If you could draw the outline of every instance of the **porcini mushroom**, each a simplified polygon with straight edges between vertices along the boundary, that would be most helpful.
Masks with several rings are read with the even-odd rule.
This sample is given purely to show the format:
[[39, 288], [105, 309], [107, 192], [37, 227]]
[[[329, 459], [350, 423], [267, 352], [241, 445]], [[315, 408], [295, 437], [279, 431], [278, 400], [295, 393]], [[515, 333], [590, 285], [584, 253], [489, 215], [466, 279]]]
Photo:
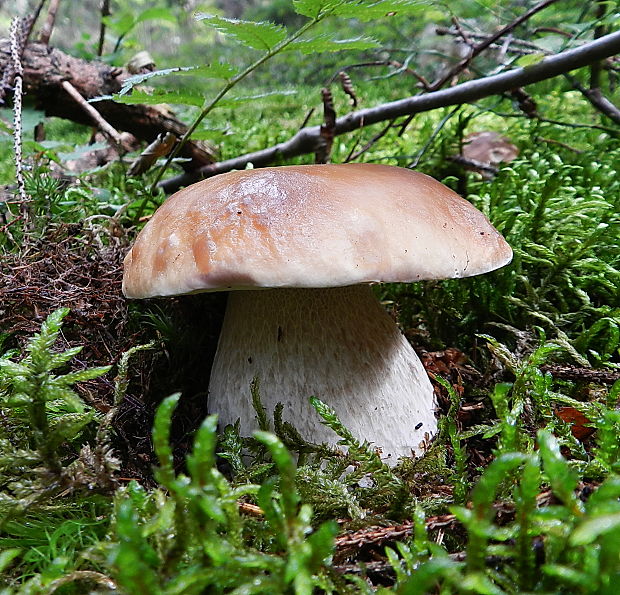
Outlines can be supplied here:
[[421, 442], [436, 432], [433, 389], [417, 354], [372, 293], [371, 282], [405, 282], [477, 275], [505, 265], [513, 257], [510, 247], [482, 213], [438, 181], [409, 169], [373, 164], [346, 164], [279, 167], [231, 172], [189, 186], [168, 199], [145, 226], [125, 260], [123, 291], [127, 297], [141, 298], [223, 290], [231, 291], [209, 385], [209, 410], [218, 413], [222, 425], [240, 420], [242, 434], [255, 429], [255, 415], [249, 396], [249, 384], [257, 376], [262, 400], [268, 411], [281, 401], [284, 419], [291, 421], [307, 439], [334, 444], [338, 436], [320, 420], [308, 401], [314, 395], [329, 404], [358, 439], [373, 442], [388, 459], [421, 452]]

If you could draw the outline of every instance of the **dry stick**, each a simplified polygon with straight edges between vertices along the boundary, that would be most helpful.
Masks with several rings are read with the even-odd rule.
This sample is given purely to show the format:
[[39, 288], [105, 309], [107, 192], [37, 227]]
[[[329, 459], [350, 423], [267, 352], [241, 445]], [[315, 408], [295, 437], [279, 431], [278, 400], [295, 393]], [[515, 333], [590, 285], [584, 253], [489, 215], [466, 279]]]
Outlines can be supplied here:
[[[431, 84], [427, 90], [432, 91], [438, 90], [451, 80], [466, 68], [467, 68], [473, 59], [496, 42], [502, 37], [508, 33], [513, 31], [516, 27], [524, 23], [534, 15], [559, 0], [545, 0], [514, 20], [480, 43], [471, 47], [471, 52], [444, 75]], [[401, 127], [401, 136], [411, 121], [411, 116]], [[464, 41], [468, 40], [464, 35], [462, 30], [458, 30]]]
[[[606, 32], [605, 25], [601, 23], [602, 19], [605, 18], [607, 2], [603, 0], [597, 0], [596, 18], [599, 22], [594, 31], [594, 38], [597, 39], [603, 36]], [[590, 68], [590, 88], [592, 91], [600, 89], [601, 62], [595, 62]]]
[[[546, 58], [535, 64], [480, 79], [465, 82], [450, 88], [426, 94], [415, 96], [352, 112], [338, 119], [333, 133], [337, 136], [380, 122], [445, 107], [472, 102], [564, 74], [620, 52], [620, 32], [615, 32], [583, 45]], [[200, 179], [235, 169], [244, 169], [250, 162], [256, 167], [263, 167], [280, 158], [286, 158], [314, 152], [320, 137], [319, 125], [301, 129], [289, 140], [265, 149], [202, 167], [197, 170], [168, 179], [160, 184], [165, 192], [170, 192]]]
[[600, 89], [598, 88], [587, 89], [573, 76], [566, 74], [565, 76], [570, 82], [573, 87], [581, 93], [591, 104], [594, 107], [617, 124], [620, 124], [620, 109], [601, 93]]
[[390, 66], [398, 70], [401, 70], [415, 77], [423, 88], [427, 90], [429, 89], [429, 84], [423, 76], [407, 66], [395, 60], [378, 60], [376, 61], [371, 61], [346, 65], [339, 68], [337, 72], [328, 80], [327, 84], [331, 84], [336, 78], [340, 76], [342, 72], [346, 72], [347, 70], [375, 66]]
[[106, 17], [111, 15], [110, 6], [110, 0], [103, 0], [101, 7], [101, 17], [99, 37], [98, 45], [97, 50], [97, 56], [102, 56], [104, 47], [105, 39], [106, 26], [104, 21]]
[[124, 151], [120, 134], [106, 121], [92, 105], [88, 103], [71, 83], [67, 81], [63, 81], [62, 84], [63, 89], [72, 97], [89, 116], [93, 119], [97, 126], [109, 141], [111, 141], [122, 154]]
[[40, 32], [39, 37], [39, 42], [45, 45], [48, 45], [54, 27], [56, 16], [60, 2], [60, 0], [51, 0], [50, 5], [48, 11], [47, 18]]
[[375, 135], [359, 150], [355, 152], [351, 151], [345, 160], [345, 164], [346, 163], [353, 161], [357, 159], [366, 152], [392, 128], [396, 121], [396, 119], [391, 119], [388, 123], [380, 132]]
[[431, 85], [431, 90], [435, 90], [440, 88], [470, 64], [473, 59], [492, 44], [505, 35], [529, 19], [534, 15], [559, 0], [544, 0], [522, 15], [495, 33], [479, 44], [474, 46], [471, 53], [452, 68], [446, 74]]
[[[509, 45], [514, 46], [509, 50], [518, 53], [528, 54], [539, 53], [545, 51], [539, 46], [533, 42], [528, 41], [516, 38], [512, 38]], [[461, 36], [461, 32], [455, 28], [441, 27], [435, 27], [435, 33], [440, 36], [448, 35], [457, 37]], [[467, 36], [472, 40], [480, 42], [485, 41], [489, 38], [489, 34], [471, 31], [467, 31]], [[501, 45], [494, 41], [489, 47], [492, 48], [497, 49], [501, 48]]]

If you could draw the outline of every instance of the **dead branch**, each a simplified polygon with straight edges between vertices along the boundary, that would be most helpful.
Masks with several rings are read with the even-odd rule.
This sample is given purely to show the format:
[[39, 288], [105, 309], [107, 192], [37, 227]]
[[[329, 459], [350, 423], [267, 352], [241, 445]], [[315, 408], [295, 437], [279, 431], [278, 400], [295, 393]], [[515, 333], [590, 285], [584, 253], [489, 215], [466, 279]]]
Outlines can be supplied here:
[[[534, 15], [558, 0], [544, 0], [480, 43], [472, 47], [470, 53], [450, 70], [431, 85], [431, 90], [435, 90], [440, 88], [469, 65], [474, 58], [481, 53], [506, 34], [511, 32], [518, 26], [524, 23]], [[463, 37], [464, 40], [467, 44], [467, 38]]]
[[101, 116], [93, 106], [86, 101], [72, 84], [68, 81], [63, 81], [61, 85], [62, 87], [80, 107], [85, 112], [91, 117], [93, 121], [106, 138], [122, 152], [123, 150], [121, 138], [118, 132], [107, 122]]
[[102, 0], [101, 9], [101, 18], [100, 25], [99, 38], [97, 50], [97, 56], [102, 56], [105, 42], [105, 36], [106, 30], [105, 17], [109, 16], [111, 15], [110, 6], [110, 0]]
[[592, 105], [596, 109], [613, 121], [617, 124], [620, 124], [620, 109], [601, 93], [600, 88], [593, 88], [589, 89], [585, 87], [574, 77], [569, 75], [565, 75], [573, 87], [581, 93]]
[[48, 45], [54, 26], [58, 9], [59, 8], [60, 0], [52, 0], [48, 9], [48, 12], [46, 20], [39, 34], [39, 42]]
[[[462, 83], [451, 88], [415, 96], [352, 112], [336, 120], [334, 131], [335, 137], [380, 122], [444, 107], [468, 103], [552, 78], [591, 64], [620, 52], [620, 32], [615, 32], [583, 45], [546, 58], [533, 65]], [[236, 169], [244, 169], [250, 162], [256, 167], [263, 167], [277, 160], [315, 152], [320, 141], [320, 126], [302, 128], [292, 138], [269, 148], [205, 166], [196, 171], [185, 173], [160, 183], [165, 192], [170, 192], [201, 179]]]
[[[112, 95], [120, 90], [123, 82], [130, 74], [127, 70], [110, 66], [102, 62], [90, 62], [73, 57], [59, 50], [40, 43], [31, 43], [26, 45], [22, 55], [24, 91], [35, 100], [36, 107], [44, 111], [46, 115], [59, 117], [89, 126], [93, 123], [91, 117], [73, 101], [67, 101], [66, 92], [63, 88], [63, 82], [68, 81], [86, 101], [99, 97]], [[127, 105], [106, 99], [94, 104], [99, 115], [116, 130], [129, 132], [139, 139], [151, 142], [160, 134], [169, 132], [180, 138], [188, 127], [178, 120], [165, 106]], [[189, 141], [179, 155], [189, 160], [182, 165], [185, 169], [192, 170], [213, 162], [215, 150], [206, 143]], [[0, 66], [3, 70], [3, 85], [10, 65], [10, 45], [8, 40], [0, 40]], [[12, 97], [12, 88], [7, 92]]]

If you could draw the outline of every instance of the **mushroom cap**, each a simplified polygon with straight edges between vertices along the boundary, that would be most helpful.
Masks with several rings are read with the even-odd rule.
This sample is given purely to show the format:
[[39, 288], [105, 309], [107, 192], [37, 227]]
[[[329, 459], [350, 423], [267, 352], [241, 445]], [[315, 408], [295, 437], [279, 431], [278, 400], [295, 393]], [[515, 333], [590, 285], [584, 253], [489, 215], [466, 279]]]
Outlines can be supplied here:
[[403, 168], [373, 164], [345, 164], [278, 167], [230, 172], [207, 179], [180, 190], [164, 202], [139, 234], [124, 263], [123, 293], [128, 297], [141, 298], [220, 290], [289, 287], [333, 287], [375, 282], [400, 282], [472, 276], [501, 267], [512, 259], [512, 250], [482, 213], [447, 187], [429, 176]]
[[464, 138], [462, 153], [463, 157], [487, 165], [496, 165], [500, 163], [513, 161], [519, 154], [519, 149], [507, 138], [494, 131], [483, 131], [470, 134]]

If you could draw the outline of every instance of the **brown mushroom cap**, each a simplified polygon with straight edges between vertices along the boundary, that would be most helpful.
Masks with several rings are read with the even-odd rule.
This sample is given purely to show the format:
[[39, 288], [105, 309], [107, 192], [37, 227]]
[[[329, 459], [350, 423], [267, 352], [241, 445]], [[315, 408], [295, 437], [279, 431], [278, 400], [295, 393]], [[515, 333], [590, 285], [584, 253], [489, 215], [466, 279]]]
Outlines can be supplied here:
[[372, 164], [344, 164], [276, 167], [227, 173], [194, 184], [176, 193], [161, 206], [143, 229], [125, 260], [123, 291], [127, 297], [139, 298], [232, 289], [291, 287], [333, 287], [372, 282], [405, 282], [421, 280], [472, 276], [498, 268], [510, 261], [512, 254], [510, 247], [482, 213], [441, 183], [423, 174], [397, 167]]

